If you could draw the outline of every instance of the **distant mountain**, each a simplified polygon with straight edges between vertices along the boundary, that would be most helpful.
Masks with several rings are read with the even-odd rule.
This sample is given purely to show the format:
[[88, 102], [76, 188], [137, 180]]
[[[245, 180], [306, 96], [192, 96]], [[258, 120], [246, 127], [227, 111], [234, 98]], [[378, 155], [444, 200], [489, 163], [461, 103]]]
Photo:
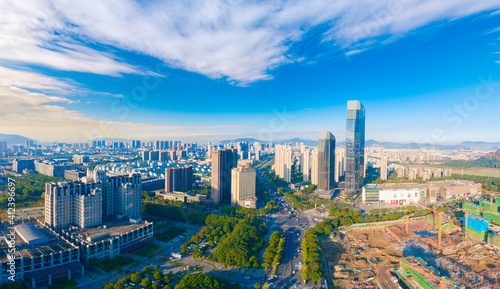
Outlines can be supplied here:
[[460, 146], [468, 148], [500, 148], [500, 142], [496, 142], [492, 143], [484, 142], [465, 141], [458, 145]]
[[[0, 133], [0, 141], [6, 141], [7, 143], [7, 145], [14, 145], [25, 144], [27, 140], [32, 140], [32, 139], [20, 135], [14, 134], [4, 134]], [[38, 142], [35, 140], [33, 140], [36, 144]]]

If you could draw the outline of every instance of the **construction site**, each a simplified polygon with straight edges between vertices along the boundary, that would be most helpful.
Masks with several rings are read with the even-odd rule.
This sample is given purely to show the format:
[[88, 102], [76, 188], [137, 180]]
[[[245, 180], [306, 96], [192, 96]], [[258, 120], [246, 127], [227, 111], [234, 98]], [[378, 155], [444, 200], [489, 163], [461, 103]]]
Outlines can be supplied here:
[[420, 288], [428, 289], [463, 288], [500, 289], [500, 227], [493, 224], [484, 216], [488, 212], [494, 215], [498, 213], [485, 210], [495, 207], [490, 204], [479, 211], [480, 215], [469, 213], [466, 208], [462, 209], [463, 217], [461, 222], [451, 213], [447, 214], [430, 208], [423, 207], [433, 212], [429, 215], [416, 218], [406, 216], [397, 221], [359, 224], [340, 229], [336, 238], [323, 242], [323, 247], [328, 266], [328, 273], [336, 286], [343, 288]]

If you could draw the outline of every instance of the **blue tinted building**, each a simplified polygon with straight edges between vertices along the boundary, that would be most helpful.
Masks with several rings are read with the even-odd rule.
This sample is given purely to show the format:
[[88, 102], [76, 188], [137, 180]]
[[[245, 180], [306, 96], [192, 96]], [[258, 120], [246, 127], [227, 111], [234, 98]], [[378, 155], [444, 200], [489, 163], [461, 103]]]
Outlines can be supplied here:
[[346, 192], [353, 192], [360, 189], [365, 175], [364, 161], [365, 147], [365, 110], [360, 101], [348, 101], [347, 106], [346, 146], [346, 161], [345, 182]]

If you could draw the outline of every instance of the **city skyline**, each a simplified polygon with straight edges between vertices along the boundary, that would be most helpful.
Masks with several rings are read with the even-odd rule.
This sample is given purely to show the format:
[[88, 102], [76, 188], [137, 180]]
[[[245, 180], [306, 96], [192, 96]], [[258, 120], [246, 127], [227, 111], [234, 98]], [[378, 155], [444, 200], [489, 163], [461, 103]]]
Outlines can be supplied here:
[[[468, 141], [500, 141], [491, 131], [497, 129], [500, 119], [493, 117], [500, 101], [496, 96], [500, 88], [498, 72], [500, 57], [498, 43], [500, 32], [498, 25], [500, 1], [456, 1], [437, 4], [427, 1], [399, 2], [395, 5], [389, 1], [349, 3], [321, 1], [268, 4], [260, 3], [242, 3], [231, 6], [200, 1], [199, 5], [211, 13], [199, 13], [192, 7], [152, 1], [145, 5], [126, 0], [119, 8], [109, 4], [95, 5], [91, 2], [72, 5], [48, 1], [3, 6], [2, 14], [12, 22], [4, 28], [0, 66], [1, 133], [17, 134], [41, 141], [80, 142], [102, 137], [132, 139], [172, 139], [210, 141], [249, 137], [266, 141], [294, 138], [315, 139], [318, 131], [331, 129], [341, 142], [345, 133], [345, 102], [354, 99], [362, 101], [371, 111], [366, 130], [367, 138], [381, 141], [452, 144]], [[193, 20], [183, 21], [187, 14]]]

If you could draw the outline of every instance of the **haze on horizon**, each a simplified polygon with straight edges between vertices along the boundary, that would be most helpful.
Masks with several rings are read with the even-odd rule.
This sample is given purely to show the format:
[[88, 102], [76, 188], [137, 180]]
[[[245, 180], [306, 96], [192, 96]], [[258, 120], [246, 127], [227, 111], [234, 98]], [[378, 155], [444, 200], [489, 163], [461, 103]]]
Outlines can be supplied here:
[[405, 143], [457, 144], [463, 141], [498, 142], [500, 95], [500, 1], [378, 1], [281, 1], [273, 3], [240, 2], [229, 5], [222, 1], [197, 1], [189, 5], [172, 1], [122, 1], [119, 6], [112, 3], [61, 1], [0, 1], [0, 32], [0, 133], [16, 134], [42, 141], [85, 141], [101, 137], [131, 139], [177, 139], [189, 141], [214, 141], [248, 137], [265, 140], [279, 140], [297, 137], [316, 140], [318, 131], [330, 130], [340, 142], [345, 140], [346, 101], [359, 99], [366, 108], [366, 139]]

